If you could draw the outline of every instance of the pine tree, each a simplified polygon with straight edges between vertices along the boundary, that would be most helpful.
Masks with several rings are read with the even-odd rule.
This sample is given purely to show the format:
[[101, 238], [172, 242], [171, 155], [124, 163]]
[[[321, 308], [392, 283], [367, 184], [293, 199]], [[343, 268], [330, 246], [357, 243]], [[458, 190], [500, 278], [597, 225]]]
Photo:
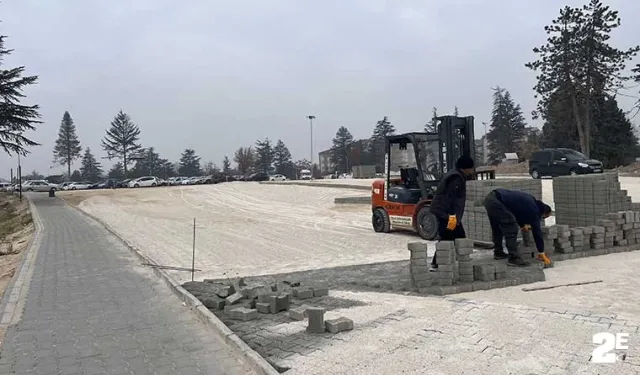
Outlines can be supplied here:
[[426, 123], [424, 129], [425, 132], [434, 133], [438, 133], [438, 127], [439, 123], [437, 109], [438, 108], [434, 107], [432, 109], [432, 116], [429, 122]]
[[222, 170], [224, 174], [228, 174], [229, 173], [231, 168], [231, 164], [229, 158], [226, 156], [225, 156], [222, 163]]
[[[370, 147], [365, 153], [365, 164], [369, 164], [371, 161], [376, 167], [376, 171], [380, 173], [384, 168], [385, 141], [386, 137], [395, 134], [395, 128], [385, 115], [383, 118], [377, 122], [374, 128], [373, 134], [370, 140]], [[370, 160], [366, 160], [368, 155]]]
[[385, 115], [382, 119], [377, 122], [373, 132], [372, 139], [383, 139], [388, 136], [395, 134], [395, 128], [388, 119]]
[[125, 179], [125, 176], [123, 166], [121, 162], [118, 162], [112, 166], [108, 173], [108, 177], [114, 179], [120, 180]]
[[[632, 69], [632, 71], [635, 75], [634, 79], [636, 83], [640, 84], [640, 63], [638, 64], [637, 64], [635, 68]], [[636, 111], [634, 114], [634, 115], [638, 113], [639, 110], [640, 112], [640, 99], [638, 99], [635, 104], [635, 107]]]
[[625, 65], [640, 49], [636, 46], [623, 51], [610, 45], [610, 33], [622, 24], [617, 12], [602, 4], [601, 0], [590, 0], [589, 4], [581, 8], [572, 8], [568, 6], [560, 10], [560, 16], [544, 29], [549, 36], [546, 44], [533, 50], [540, 59], [525, 65], [536, 72], [538, 82], [534, 88], [537, 94], [538, 106], [534, 116], [543, 116], [547, 113], [552, 95], [558, 92], [566, 96], [567, 110], [572, 112], [574, 122], [566, 125], [576, 127], [581, 151], [589, 157], [593, 124], [592, 109], [598, 104], [597, 97], [605, 93], [615, 94], [622, 84], [630, 78], [622, 74]]
[[76, 127], [68, 111], [65, 111], [61, 123], [58, 135], [58, 138], [55, 143], [53, 151], [54, 155], [54, 162], [55, 162], [61, 165], [66, 165], [68, 170], [68, 176], [71, 176], [71, 166], [74, 160], [80, 158], [82, 149], [76, 133]]
[[268, 173], [271, 171], [273, 165], [274, 159], [274, 150], [273, 146], [271, 142], [267, 137], [263, 140], [256, 141], [255, 150], [254, 149], [255, 155], [255, 168], [257, 172]]
[[236, 162], [239, 173], [243, 175], [243, 176], [247, 176], [251, 170], [251, 169], [254, 164], [255, 156], [253, 149], [249, 146], [250, 147], [241, 147], [236, 150], [234, 156], [234, 161]]
[[277, 174], [282, 174], [288, 177], [291, 177], [291, 172], [293, 171], [292, 164], [292, 159], [291, 154], [289, 150], [282, 140], [278, 140], [273, 150], [274, 158], [274, 166]]
[[334, 165], [345, 173], [349, 173], [349, 158], [351, 149], [354, 139], [352, 135], [346, 127], [341, 126], [336, 133], [336, 134], [332, 141], [331, 158]]
[[103, 170], [101, 164], [97, 161], [95, 157], [91, 152], [90, 148], [86, 148], [81, 163], [80, 174], [82, 179], [92, 182], [96, 182], [102, 178]]
[[453, 116], [454, 116], [458, 117], [459, 115], [459, 111], [457, 105], [456, 107], [455, 105], [454, 110]]
[[139, 158], [135, 162], [134, 168], [131, 171], [132, 177], [153, 176], [166, 176], [168, 172], [166, 172], [168, 160], [161, 158], [159, 154], [155, 152], [154, 147], [149, 147], [143, 151]]
[[[24, 136], [24, 132], [30, 130], [35, 130], [35, 125], [41, 123], [38, 105], [27, 106], [20, 104], [20, 100], [26, 96], [22, 92], [27, 86], [37, 83], [38, 76], [22, 76], [25, 69], [24, 65], [19, 67], [10, 69], [0, 69], [0, 146], [9, 156], [15, 153], [25, 156], [28, 152], [26, 147], [38, 146], [38, 143]], [[6, 36], [0, 35], [0, 67], [2, 67], [4, 58], [11, 54], [12, 50], [5, 49], [4, 43]]]
[[128, 165], [132, 162], [131, 157], [142, 148], [138, 142], [140, 133], [138, 126], [133, 123], [127, 114], [120, 110], [111, 123], [111, 127], [106, 131], [106, 135], [102, 141], [102, 147], [107, 153], [109, 158], [119, 158], [122, 162], [124, 171], [126, 176], [128, 173]]
[[515, 104], [509, 92], [502, 88], [495, 87], [493, 97], [493, 108], [490, 129], [487, 134], [489, 153], [488, 158], [491, 164], [496, 164], [504, 158], [505, 153], [509, 153], [518, 152], [526, 134], [526, 124], [520, 105]]
[[200, 176], [202, 173], [200, 162], [200, 157], [196, 156], [194, 149], [186, 149], [182, 154], [179, 163], [178, 171], [180, 175], [187, 176]]
[[593, 135], [591, 147], [592, 153], [592, 157], [603, 162], [605, 168], [615, 168], [633, 162], [639, 150], [638, 143], [638, 138], [634, 132], [634, 128], [622, 109], [620, 109], [616, 99], [609, 95], [601, 95], [596, 98], [598, 104], [594, 110], [592, 115], [595, 126], [593, 130]]
[[82, 179], [82, 177], [80, 171], [76, 170], [74, 170], [71, 175], [70, 177], [70, 181], [76, 182], [80, 182]]

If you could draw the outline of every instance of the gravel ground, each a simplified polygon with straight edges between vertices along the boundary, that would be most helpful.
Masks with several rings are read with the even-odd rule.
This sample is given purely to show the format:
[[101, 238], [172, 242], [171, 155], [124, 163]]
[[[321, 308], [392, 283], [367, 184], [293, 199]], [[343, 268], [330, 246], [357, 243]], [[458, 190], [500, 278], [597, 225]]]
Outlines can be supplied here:
[[[640, 282], [636, 276], [640, 261], [640, 253], [623, 253], [561, 262], [546, 272], [547, 281], [532, 286], [599, 280], [603, 283], [524, 293], [520, 287], [461, 294], [454, 297], [428, 297], [343, 288], [331, 290], [329, 298], [341, 302], [327, 313], [326, 318], [345, 316], [354, 320], [356, 330], [336, 335], [310, 336], [304, 333], [304, 322], [284, 322], [265, 327], [246, 324], [235, 327], [246, 341], [267, 343], [267, 357], [291, 369], [291, 374], [419, 374], [640, 374], [640, 305]], [[407, 259], [406, 242], [418, 239], [413, 235], [400, 233], [387, 235], [373, 233], [370, 227], [370, 213], [366, 206], [333, 206], [334, 197], [354, 195], [352, 190], [326, 188], [233, 183], [207, 186], [88, 192], [65, 192], [61, 194], [84, 210], [101, 218], [159, 263], [189, 268], [191, 260], [192, 220], [197, 217], [196, 266], [204, 271], [197, 274], [196, 279], [268, 274]], [[629, 348], [625, 362], [599, 366], [588, 361], [593, 349], [592, 334], [602, 332], [630, 332]], [[640, 179], [621, 177], [622, 185], [636, 201], [640, 201]], [[552, 196], [551, 181], [544, 180], [544, 198]], [[173, 272], [174, 277], [186, 282], [188, 275]], [[369, 182], [352, 180], [362, 185]]]

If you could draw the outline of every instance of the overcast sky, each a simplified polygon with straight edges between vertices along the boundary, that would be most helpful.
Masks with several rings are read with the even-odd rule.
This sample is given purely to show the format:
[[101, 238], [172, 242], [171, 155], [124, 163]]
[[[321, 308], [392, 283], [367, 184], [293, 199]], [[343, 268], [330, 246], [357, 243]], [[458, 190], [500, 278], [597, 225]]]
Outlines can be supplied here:
[[[31, 136], [43, 146], [33, 148], [22, 163], [24, 175], [34, 170], [47, 175], [67, 168], [52, 166], [52, 149], [64, 110], [71, 112], [83, 147], [89, 147], [100, 157], [105, 155], [99, 144], [111, 120], [121, 108], [140, 126], [142, 146], [154, 146], [162, 156], [176, 162], [184, 148], [194, 148], [204, 162], [211, 160], [219, 165], [226, 154], [232, 159], [235, 148], [254, 144], [257, 138], [283, 139], [295, 158], [310, 158], [308, 114], [315, 114], [314, 134], [315, 152], [329, 148], [338, 126], [346, 126], [356, 138], [369, 137], [377, 120], [387, 115], [400, 132], [421, 129], [435, 105], [442, 114], [450, 114], [457, 105], [461, 115], [475, 115], [477, 138], [485, 132], [481, 123], [490, 119], [492, 86], [506, 87], [528, 116], [535, 105], [533, 96], [534, 74], [523, 66], [535, 57], [531, 49], [545, 41], [544, 28], [565, 4], [580, 5], [583, 1], [411, 0], [256, 0], [252, 1], [172, 0], [4, 0], [0, 6], [0, 34], [8, 35], [7, 46], [15, 50], [4, 66], [26, 65], [27, 73], [39, 75], [39, 84], [28, 89], [25, 104], [40, 104], [43, 123]], [[640, 14], [640, 0], [619, 0], [606, 2], [621, 12], [623, 25], [614, 36], [615, 44], [626, 47], [640, 43], [640, 24], [632, 19]], [[0, 154], [0, 176], [7, 177], [16, 160]], [[631, 99], [621, 102], [629, 108]]]

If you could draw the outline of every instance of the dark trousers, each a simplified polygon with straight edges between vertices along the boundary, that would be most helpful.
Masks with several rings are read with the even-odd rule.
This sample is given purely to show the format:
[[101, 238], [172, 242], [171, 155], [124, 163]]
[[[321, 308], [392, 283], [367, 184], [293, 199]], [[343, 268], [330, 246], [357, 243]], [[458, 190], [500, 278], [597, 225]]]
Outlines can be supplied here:
[[518, 257], [517, 238], [520, 229], [515, 217], [501, 201], [498, 193], [492, 190], [485, 199], [484, 205], [487, 212], [492, 230], [492, 237], [494, 245], [494, 253], [501, 254], [503, 251], [502, 240], [505, 239], [507, 250], [511, 257]]
[[[440, 241], [453, 241], [459, 238], [466, 238], [466, 234], [463, 226], [460, 222], [453, 231], [447, 228], [448, 221], [448, 217], [447, 219], [438, 219], [438, 232], [440, 236]], [[437, 265], [436, 258], [435, 252], [431, 264], [433, 265]]]

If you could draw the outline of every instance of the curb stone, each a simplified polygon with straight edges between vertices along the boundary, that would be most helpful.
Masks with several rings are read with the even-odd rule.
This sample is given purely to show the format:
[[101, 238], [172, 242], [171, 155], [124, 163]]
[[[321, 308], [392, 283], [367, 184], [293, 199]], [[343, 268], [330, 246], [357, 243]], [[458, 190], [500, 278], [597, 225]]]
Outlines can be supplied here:
[[[183, 302], [196, 314], [197, 318], [205, 324], [212, 328], [222, 341], [243, 358], [258, 375], [279, 375], [279, 372], [272, 367], [266, 360], [250, 347], [218, 318], [210, 311], [194, 296], [185, 289], [163, 270], [156, 267], [150, 267], [153, 271], [170, 289]], [[131, 244], [106, 223], [100, 219], [70, 204], [61, 198], [55, 198], [61, 200], [68, 206], [76, 210], [87, 217], [97, 222], [113, 235], [129, 249], [144, 263], [158, 264], [146, 256], [136, 247]]]
[[[22, 255], [19, 265], [10, 281], [0, 302], [0, 328], [5, 329], [12, 325], [18, 323], [24, 310], [24, 306], [32, 277], [33, 270], [33, 266], [37, 257], [42, 234], [42, 226], [39, 215], [36, 210], [31, 200], [26, 197], [29, 207], [29, 209], [34, 227], [34, 232]], [[4, 337], [0, 335], [0, 349], [2, 345]]]

